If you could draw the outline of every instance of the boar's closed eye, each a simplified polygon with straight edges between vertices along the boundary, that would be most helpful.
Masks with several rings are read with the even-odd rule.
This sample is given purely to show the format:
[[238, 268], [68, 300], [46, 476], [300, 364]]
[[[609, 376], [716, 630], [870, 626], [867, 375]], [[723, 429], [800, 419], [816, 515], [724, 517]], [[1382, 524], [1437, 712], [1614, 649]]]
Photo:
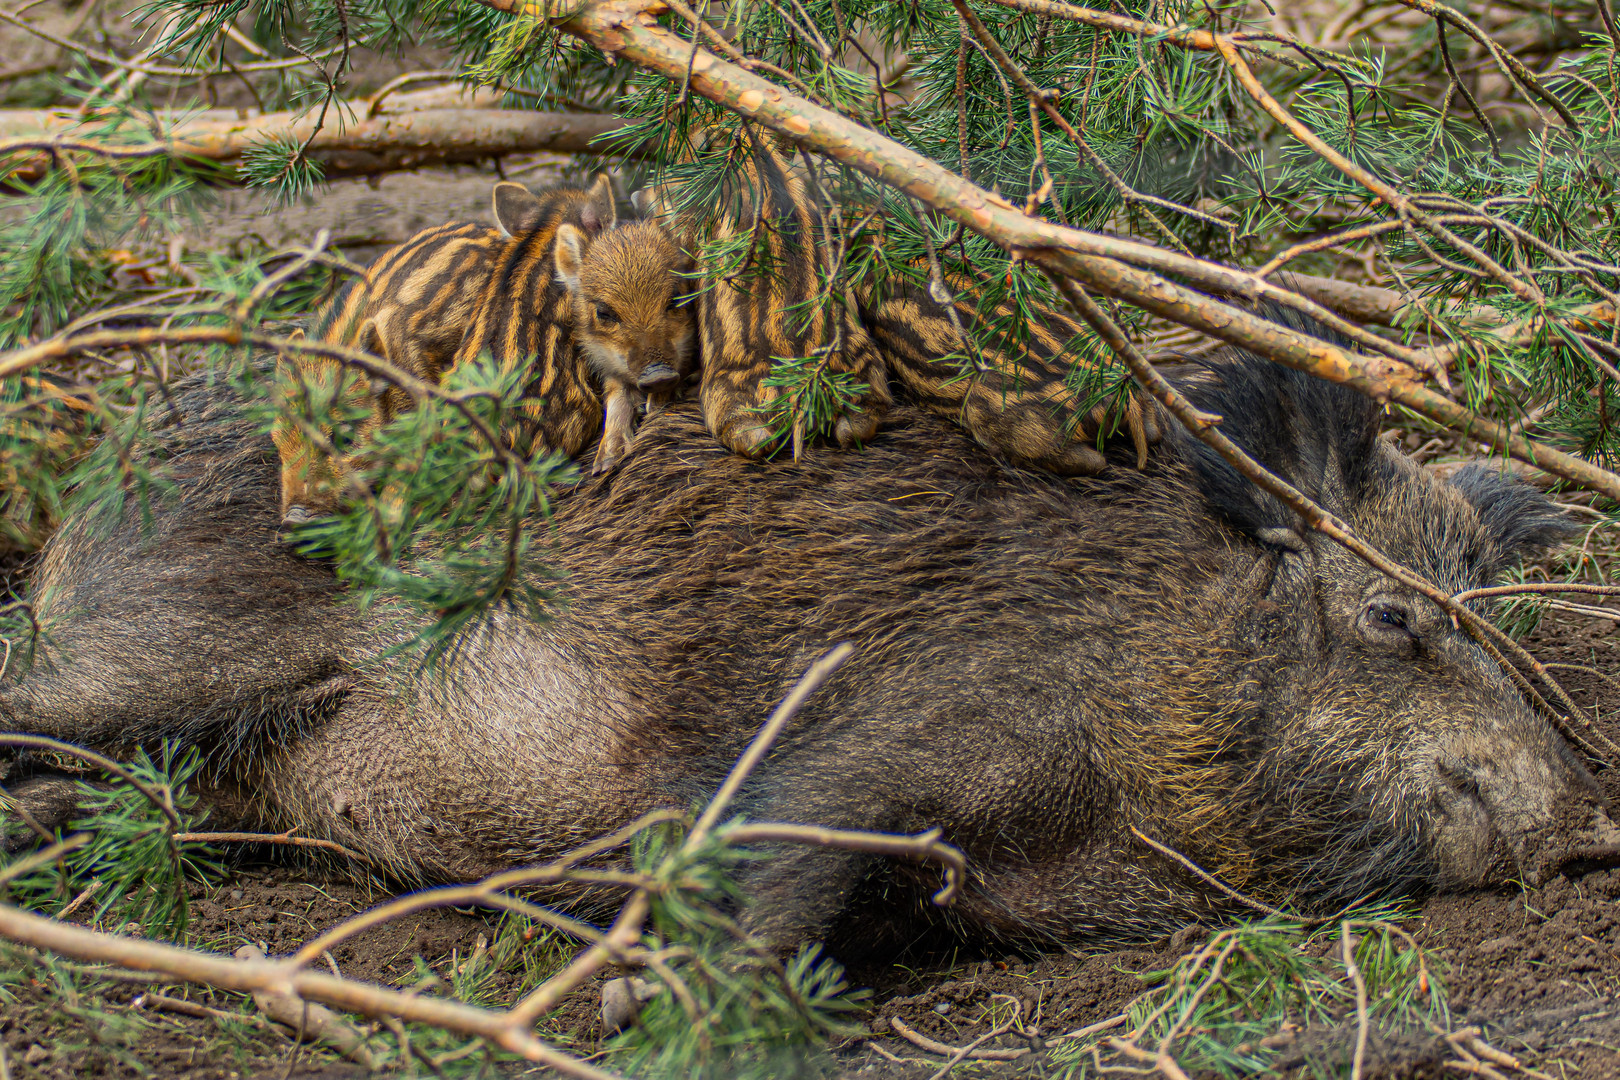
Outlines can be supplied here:
[[1410, 659], [1415, 658], [1419, 651], [1418, 635], [1411, 630], [1409, 612], [1401, 605], [1385, 600], [1375, 600], [1367, 605], [1360, 620], [1362, 637], [1371, 644], [1385, 648], [1391, 648], [1403, 657]]

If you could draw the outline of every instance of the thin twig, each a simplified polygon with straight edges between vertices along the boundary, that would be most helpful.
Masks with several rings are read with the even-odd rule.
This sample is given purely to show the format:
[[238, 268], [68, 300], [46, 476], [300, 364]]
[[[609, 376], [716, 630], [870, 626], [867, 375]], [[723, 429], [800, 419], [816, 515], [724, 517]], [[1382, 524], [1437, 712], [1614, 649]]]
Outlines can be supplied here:
[[1131, 833], [1140, 841], [1159, 853], [1176, 862], [1202, 881], [1242, 905], [1267, 916], [1290, 921], [1307, 921], [1254, 899], [1226, 884], [1200, 867], [1190, 859], [1171, 848], [1150, 837], [1134, 826], [1129, 826]]
[[1022, 1005], [1018, 1000], [1013, 998], [1014, 1010], [1011, 1018], [1003, 1024], [999, 1025], [956, 1050], [942, 1066], [927, 1079], [929, 1080], [945, 1080], [954, 1067], [974, 1053], [982, 1044], [1000, 1036], [1018, 1026]]
[[1456, 71], [1448, 46], [1444, 22], [1437, 21], [1435, 25], [1441, 55], [1452, 84], [1468, 105], [1488, 137], [1492, 148], [1492, 157], [1501, 162], [1500, 146], [1494, 127], [1484, 113], [1471, 92]]
[[292, 830], [283, 833], [273, 834], [238, 832], [183, 832], [174, 834], [174, 841], [181, 843], [193, 842], [209, 844], [232, 843], [252, 843], [317, 849], [330, 851], [355, 861], [373, 862], [369, 856], [330, 840], [292, 835]]
[[1352, 1065], [1351, 1080], [1361, 1080], [1369, 1030], [1368, 993], [1364, 978], [1354, 956], [1356, 944], [1351, 932], [1351, 923], [1344, 920], [1341, 924], [1341, 953], [1346, 972], [1355, 987], [1358, 1030]]
[[60, 919], [66, 919], [97, 894], [106, 883], [100, 878], [95, 878], [64, 908], [55, 915]]
[[1608, 595], [1620, 595], [1620, 586], [1614, 586], [1572, 582], [1528, 582], [1515, 584], [1465, 590], [1454, 595], [1453, 599], [1459, 603], [1471, 600], [1529, 593], [1578, 593]]
[[803, 704], [854, 652], [854, 646], [847, 642], [837, 646], [814, 663], [777, 707], [734, 766], [689, 833], [684, 844], [688, 849], [695, 848], [714, 827], [747, 778], [762, 761], [777, 737]]
[[[939, 1042], [921, 1034], [910, 1027], [898, 1018], [891, 1018], [889, 1022], [896, 1033], [921, 1049], [951, 1057], [961, 1052], [962, 1048], [954, 1047]], [[1021, 1048], [1006, 1050], [974, 1048], [968, 1051], [966, 1057], [976, 1060], [1001, 1061], [1013, 1061], [1030, 1053], [1029, 1048]]]
[[137, 996], [130, 1003], [130, 1008], [170, 1012], [195, 1018], [211, 1018], [263, 1027], [267, 1022], [262, 1016], [232, 1012], [206, 1006], [154, 992], [148, 992]]
[[940, 841], [942, 830], [935, 828], [916, 835], [904, 836], [832, 829], [806, 825], [767, 823], [747, 823], [727, 831], [727, 841], [737, 844], [768, 842], [791, 842], [939, 862], [945, 866], [946, 883], [932, 898], [935, 904], [942, 906], [952, 903], [960, 894], [967, 872], [966, 859], [960, 849]]

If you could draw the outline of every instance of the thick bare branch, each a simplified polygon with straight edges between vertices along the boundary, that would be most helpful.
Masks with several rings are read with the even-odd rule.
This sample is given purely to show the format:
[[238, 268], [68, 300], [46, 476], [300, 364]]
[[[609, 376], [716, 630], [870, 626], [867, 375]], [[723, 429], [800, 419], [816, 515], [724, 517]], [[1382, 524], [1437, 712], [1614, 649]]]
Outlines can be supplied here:
[[[592, 149], [596, 139], [621, 129], [623, 121], [609, 114], [541, 112], [479, 108], [432, 108], [391, 111], [369, 116], [371, 101], [363, 100], [333, 105], [362, 120], [342, 127], [326, 126], [317, 131], [315, 113], [276, 112], [244, 117], [234, 110], [208, 110], [176, 117], [162, 139], [108, 148], [118, 156], [131, 157], [170, 154], [224, 163], [238, 162], [246, 150], [274, 135], [308, 143], [309, 156], [321, 164], [325, 177], [368, 175], [440, 164], [478, 162], [502, 155], [546, 151], [575, 153]], [[80, 118], [46, 110], [0, 112], [0, 155], [38, 150], [38, 155], [6, 170], [21, 181], [35, 182], [50, 168], [52, 149], [101, 151], [73, 139]], [[404, 94], [392, 99], [397, 106]]]
[[238, 960], [158, 942], [109, 935], [0, 904], [0, 938], [84, 960], [115, 964], [134, 971], [151, 972], [244, 993], [271, 992], [370, 1016], [392, 1016], [485, 1038], [512, 1052], [580, 1080], [618, 1080], [616, 1075], [593, 1067], [539, 1040], [529, 1028], [512, 1024], [506, 1015], [440, 998], [392, 990], [315, 971], [299, 970], [288, 961]]

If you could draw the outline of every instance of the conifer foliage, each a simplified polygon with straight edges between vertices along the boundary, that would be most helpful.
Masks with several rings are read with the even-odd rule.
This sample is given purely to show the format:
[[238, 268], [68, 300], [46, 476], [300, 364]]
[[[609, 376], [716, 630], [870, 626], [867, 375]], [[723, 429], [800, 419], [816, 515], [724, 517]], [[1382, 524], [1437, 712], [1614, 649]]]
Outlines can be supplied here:
[[[953, 357], [965, 377], [1075, 287], [1103, 301], [1091, 309], [1154, 357], [1232, 342], [1380, 396], [1421, 426], [1457, 432], [1612, 498], [1620, 494], [1610, 384], [1620, 373], [1615, 185], [1620, 111], [1609, 0], [1586, 7], [1589, 25], [1549, 16], [1471, 14], [1431, 0], [1363, 4], [1362, 26], [1395, 19], [1406, 47], [1395, 52], [1349, 30], [1349, 47], [1313, 44], [1256, 4], [1147, 0], [1096, 8], [1057, 0], [704, 0], [152, 0], [138, 12], [149, 46], [138, 61], [87, 53], [76, 83], [85, 120], [73, 132], [0, 144], [23, 213], [7, 220], [0, 283], [0, 460], [9, 544], [32, 549], [48, 534], [68, 477], [148, 497], [138, 457], [114, 452], [115, 468], [67, 473], [89, 439], [116, 428], [127, 447], [161, 395], [172, 362], [214, 368], [262, 396], [254, 356], [314, 346], [285, 339], [292, 320], [353, 266], [323, 246], [250, 258], [190, 258], [183, 287], [108, 300], [88, 284], [118, 278], [117, 252], [171, 229], [222, 175], [219, 167], [171, 152], [164, 116], [145, 105], [146, 75], [250, 67], [264, 108], [303, 109], [322, 128], [355, 124], [353, 56], [426, 43], [453, 51], [453, 78], [505, 92], [507, 107], [613, 112], [627, 123], [599, 146], [632, 188], [679, 179], [679, 208], [716, 219], [753, 139], [774, 138], [816, 181], [839, 251], [815, 306], [914, 285], [978, 308]], [[520, 403], [495, 366], [468, 371], [385, 437], [352, 511], [309, 535], [368, 596], [403, 594], [436, 617], [424, 641], [441, 640], [495, 604], [544, 608], [539, 550], [520, 524], [546, 508], [548, 486], [571, 476], [564, 461], [524, 461], [479, 436]], [[859, 388], [814, 356], [775, 358], [767, 418], [788, 446], [823, 433]], [[267, 136], [246, 155], [235, 177], [284, 199], [319, 193], [322, 169], [307, 137]], [[1132, 384], [1104, 331], [1071, 341], [1072, 387], [1091, 404], [1117, 400]], [[773, 271], [754, 234], [709, 237], [703, 251], [704, 283]], [[1330, 342], [1254, 320], [1241, 305], [1261, 298], [1315, 316], [1341, 336]]]

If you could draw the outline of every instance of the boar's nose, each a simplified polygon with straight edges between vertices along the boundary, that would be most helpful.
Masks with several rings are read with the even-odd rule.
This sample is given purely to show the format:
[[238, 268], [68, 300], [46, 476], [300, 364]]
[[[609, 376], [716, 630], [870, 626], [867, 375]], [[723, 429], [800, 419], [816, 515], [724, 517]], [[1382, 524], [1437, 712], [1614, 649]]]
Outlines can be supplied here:
[[1561, 852], [1555, 869], [1571, 876], [1577, 876], [1585, 872], [1601, 868], [1620, 866], [1620, 828], [1602, 808], [1595, 811], [1586, 828], [1572, 836], [1572, 842]]
[[1516, 878], [1531, 886], [1539, 885], [1569, 860], [1574, 850], [1592, 846], [1594, 831], [1604, 835], [1601, 822], [1607, 824], [1597, 783], [1554, 739], [1536, 737], [1527, 731], [1522, 739], [1499, 733], [1492, 737], [1467, 739], [1465, 746], [1453, 746], [1434, 761], [1440, 823], [1435, 835], [1435, 853], [1446, 884], [1476, 885]]
[[638, 389], [648, 393], [669, 391], [674, 389], [680, 381], [678, 373], [668, 363], [656, 362], [645, 368], [637, 382]]

